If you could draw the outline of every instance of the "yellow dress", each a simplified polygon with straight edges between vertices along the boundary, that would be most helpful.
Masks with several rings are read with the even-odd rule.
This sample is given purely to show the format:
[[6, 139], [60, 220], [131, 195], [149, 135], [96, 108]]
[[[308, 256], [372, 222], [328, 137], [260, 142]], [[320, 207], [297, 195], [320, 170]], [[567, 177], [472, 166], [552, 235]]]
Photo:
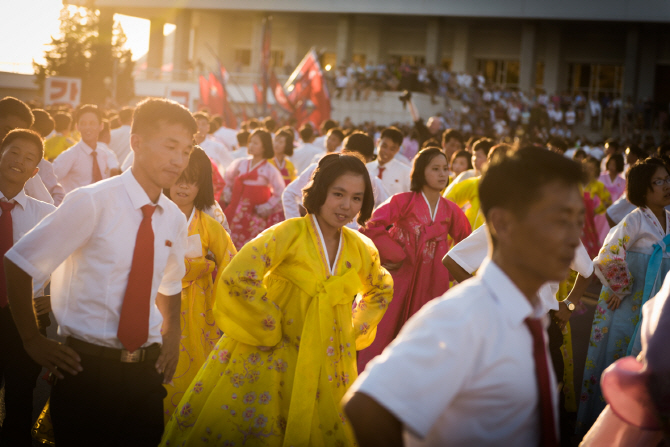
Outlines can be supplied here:
[[202, 211], [195, 210], [188, 229], [188, 237], [199, 235], [202, 251], [199, 257], [185, 258], [186, 273], [182, 281], [181, 314], [181, 337], [179, 359], [176, 371], [172, 380], [169, 384], [164, 385], [168, 393], [164, 401], [164, 415], [167, 422], [186, 390], [222, 334], [215, 324], [213, 311], [215, 296], [215, 284], [212, 279], [212, 273], [218, 267], [217, 282], [223, 271], [235, 254], [236, 250], [230, 238], [221, 225]]
[[447, 199], [455, 203], [463, 209], [473, 231], [485, 222], [484, 216], [480, 211], [480, 202], [478, 194], [478, 189], [480, 178], [474, 177], [463, 181], [453, 186], [451, 190], [443, 195]]
[[286, 186], [293, 181], [297, 177], [296, 170], [293, 164], [290, 159], [284, 157], [284, 163], [283, 167], [280, 167], [278, 162], [276, 158], [273, 158], [268, 161], [277, 168], [281, 173]]
[[[75, 144], [73, 140], [60, 134], [58, 134], [44, 141], [44, 158], [52, 162], [64, 151]], [[120, 161], [121, 164], [123, 161]]]
[[596, 215], [604, 213], [608, 207], [612, 204], [611, 195], [603, 183], [598, 180], [593, 180], [583, 187], [583, 191], [589, 193], [593, 199], [593, 197], [598, 197], [600, 202], [594, 210], [594, 212]]
[[332, 272], [316, 220], [312, 215], [288, 220], [268, 229], [244, 246], [223, 272], [216, 292], [215, 319], [224, 334], [194, 380], [166, 427], [161, 446], [237, 445], [254, 446], [348, 446], [356, 443], [339, 402], [357, 376], [356, 351], [368, 347], [375, 337], [376, 327], [384, 314], [393, 295], [392, 276], [381, 267], [377, 250], [370, 240], [356, 231], [342, 227], [339, 251]]

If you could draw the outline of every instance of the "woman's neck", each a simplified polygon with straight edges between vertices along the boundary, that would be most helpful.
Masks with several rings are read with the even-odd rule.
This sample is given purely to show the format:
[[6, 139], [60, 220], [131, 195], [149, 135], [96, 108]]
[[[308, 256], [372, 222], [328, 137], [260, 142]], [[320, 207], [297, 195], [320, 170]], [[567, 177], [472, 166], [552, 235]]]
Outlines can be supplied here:
[[276, 154], [275, 157], [276, 161], [280, 164], [282, 164], [284, 162], [285, 156], [284, 154]]
[[424, 185], [422, 189], [423, 194], [424, 194], [431, 206], [433, 209], [438, 202], [440, 197], [440, 191], [432, 188], [427, 185]]
[[665, 230], [666, 222], [665, 212], [665, 208], [662, 206], [647, 205], [648, 209], [655, 215], [662, 228]]
[[614, 182], [618, 176], [619, 175], [615, 172], [610, 172], [609, 175], [611, 182]]
[[184, 214], [188, 220], [193, 212], [194, 208], [194, 204], [192, 201], [190, 204], [184, 205], [180, 205], [179, 208]]
[[251, 166], [255, 166], [264, 160], [263, 157], [254, 155], [251, 160]]
[[341, 228], [329, 226], [317, 213], [315, 217], [318, 223], [320, 229], [325, 241], [331, 241], [335, 240], [339, 241], [340, 231], [341, 233]]

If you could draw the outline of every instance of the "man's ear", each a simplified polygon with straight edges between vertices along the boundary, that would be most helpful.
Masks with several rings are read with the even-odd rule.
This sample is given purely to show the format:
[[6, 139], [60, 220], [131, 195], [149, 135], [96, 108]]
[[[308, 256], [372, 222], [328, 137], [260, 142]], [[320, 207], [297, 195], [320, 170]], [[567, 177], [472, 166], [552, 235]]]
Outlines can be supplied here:
[[495, 207], [490, 209], [487, 216], [487, 224], [489, 228], [489, 231], [496, 241], [504, 243], [509, 240], [512, 229], [513, 230], [515, 221], [512, 213], [508, 210], [499, 207]]
[[141, 135], [137, 134], [131, 134], [130, 139], [130, 143], [131, 149], [135, 152], [137, 152], [137, 150], [140, 146], [141, 141], [142, 139]]
[[35, 167], [35, 168], [31, 176], [31, 178], [35, 177], [35, 175], [37, 175], [39, 171], [39, 167]]

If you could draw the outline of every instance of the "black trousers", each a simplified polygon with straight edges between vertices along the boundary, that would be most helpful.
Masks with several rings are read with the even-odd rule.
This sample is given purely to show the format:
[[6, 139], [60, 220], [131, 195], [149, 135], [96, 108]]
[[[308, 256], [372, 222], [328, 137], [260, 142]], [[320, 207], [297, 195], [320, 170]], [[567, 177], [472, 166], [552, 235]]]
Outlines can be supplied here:
[[163, 400], [167, 393], [162, 384], [163, 376], [155, 370], [155, 361], [147, 361], [139, 363], [127, 363], [80, 354], [83, 371], [74, 376], [64, 373], [65, 378], [56, 382], [52, 389], [50, 406], [55, 442], [58, 447], [85, 446], [124, 446], [158, 446], [164, 429]]
[[42, 368], [30, 358], [24, 349], [22, 341], [13, 320], [9, 306], [0, 309], [0, 377], [4, 378], [5, 388], [5, 403], [6, 415], [0, 433], [0, 446], [22, 447], [20, 446], [32, 446], [31, 430], [32, 424], [33, 391]]

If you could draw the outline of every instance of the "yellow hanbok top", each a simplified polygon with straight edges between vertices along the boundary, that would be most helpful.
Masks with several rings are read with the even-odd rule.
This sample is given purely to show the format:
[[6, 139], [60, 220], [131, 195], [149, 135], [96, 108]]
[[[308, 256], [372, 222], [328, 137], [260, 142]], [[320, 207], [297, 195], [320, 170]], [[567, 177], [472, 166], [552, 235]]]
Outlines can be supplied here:
[[285, 157], [284, 160], [283, 166], [280, 166], [276, 158], [273, 158], [268, 161], [278, 169], [282, 175], [285, 183], [287, 185], [293, 181], [297, 176], [296, 169], [293, 164], [289, 158]]
[[376, 328], [393, 296], [391, 275], [381, 267], [377, 250], [368, 238], [353, 230], [342, 228], [337, 258], [331, 271], [316, 219], [311, 214], [301, 218], [290, 219], [268, 229], [244, 246], [224, 271], [219, 283], [214, 313], [217, 324], [225, 333], [193, 382], [167, 425], [161, 446], [204, 445], [287, 446], [316, 446], [355, 445], [355, 440], [340, 405], [340, 401], [357, 376], [356, 351], [369, 346], [375, 337]]
[[75, 144], [75, 141], [71, 140], [71, 139], [60, 134], [58, 134], [48, 139], [44, 143], [44, 158], [52, 162], [64, 151]]
[[[182, 281], [181, 312], [180, 316], [181, 326], [181, 335], [179, 359], [175, 373], [171, 382], [165, 385], [168, 394], [164, 400], [165, 421], [167, 421], [194, 377], [221, 336], [221, 331], [216, 327], [213, 311], [215, 296], [215, 285], [212, 279], [212, 273], [218, 268], [216, 279], [220, 278], [223, 271], [235, 254], [236, 250], [228, 234], [218, 222], [203, 212], [195, 209], [188, 228], [189, 249], [199, 241], [201, 248], [200, 253], [186, 253], [192, 257], [185, 257], [186, 273]], [[197, 246], [192, 248], [197, 250]]]
[[599, 198], [600, 202], [594, 210], [594, 214], [603, 214], [610, 205], [612, 204], [611, 195], [603, 183], [598, 180], [593, 180], [583, 187], [583, 192], [588, 192], [592, 198], [597, 197]]
[[453, 186], [449, 192], [442, 195], [447, 199], [455, 203], [463, 209], [473, 231], [485, 222], [484, 216], [480, 210], [480, 202], [478, 192], [480, 177], [475, 177], [464, 180]]

